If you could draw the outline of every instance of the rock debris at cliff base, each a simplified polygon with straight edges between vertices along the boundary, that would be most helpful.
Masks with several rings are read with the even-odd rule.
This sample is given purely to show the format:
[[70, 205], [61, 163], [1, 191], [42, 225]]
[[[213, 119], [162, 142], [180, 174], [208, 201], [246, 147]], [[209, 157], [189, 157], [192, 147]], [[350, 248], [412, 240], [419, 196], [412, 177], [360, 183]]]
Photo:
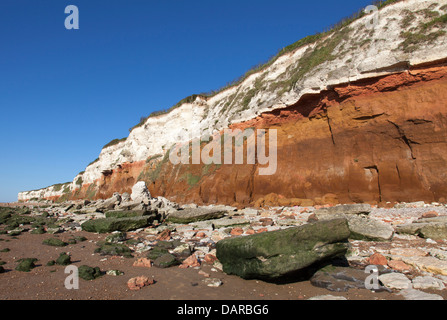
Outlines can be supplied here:
[[[266, 298], [301, 299], [329, 299], [333, 298], [356, 299], [447, 299], [447, 235], [444, 228], [447, 223], [447, 206], [438, 203], [426, 204], [422, 202], [397, 204], [392, 208], [380, 208], [368, 205], [355, 205], [253, 208], [239, 209], [234, 207], [214, 205], [202, 207], [192, 204], [182, 206], [162, 198], [151, 198], [149, 194], [138, 202], [118, 194], [106, 201], [72, 201], [61, 204], [40, 204], [0, 208], [0, 258], [2, 262], [1, 285], [4, 298], [17, 296], [14, 292], [29, 277], [34, 277], [43, 283], [58, 274], [59, 279], [63, 276], [63, 267], [53, 262], [61, 256], [81, 268], [89, 280], [81, 280], [81, 286], [99, 284], [102, 289], [95, 293], [95, 299], [113, 299], [119, 297], [135, 298], [139, 295], [166, 298], [166, 292], [172, 284], [168, 278], [177, 277], [185, 290], [170, 294], [174, 299], [187, 299], [211, 292], [212, 299], [262, 299]], [[256, 276], [257, 269], [250, 267], [250, 281], [237, 276], [237, 265], [228, 268], [228, 261], [219, 251], [219, 242], [237, 241], [242, 246], [253, 237], [287, 234], [300, 234], [303, 240], [308, 236], [299, 229], [333, 223], [342, 220], [345, 226], [338, 239], [341, 245], [332, 256], [324, 245], [324, 235], [312, 231], [314, 241], [321, 243], [312, 250], [324, 250], [325, 254], [314, 255], [311, 268], [296, 267], [299, 275], [287, 272], [286, 282], [276, 282], [277, 263], [280, 259], [270, 261], [268, 240], [262, 244], [264, 252], [264, 256], [258, 255], [259, 263], [268, 265]], [[376, 264], [380, 271], [380, 290], [372, 291], [364, 289], [365, 267]], [[60, 298], [72, 295], [64, 289], [45, 289], [47, 294], [37, 287], [29, 290], [28, 295], [34, 298]], [[109, 230], [88, 232], [84, 226], [93, 221], [109, 220]], [[290, 251], [285, 243], [272, 257], [282, 253], [289, 254], [299, 260], [300, 250]], [[23, 258], [33, 262], [33, 267], [24, 272], [18, 267]], [[140, 219], [146, 217], [144, 225], [123, 224], [123, 220]], [[44, 245], [50, 239], [58, 239], [64, 247]], [[185, 222], [170, 221], [169, 216], [181, 218], [184, 211]], [[91, 293], [80, 291], [75, 295], [83, 299]], [[124, 209], [126, 203], [139, 208], [137, 218], [134, 208]], [[120, 212], [119, 218], [108, 213]], [[20, 242], [28, 244], [21, 249]], [[104, 203], [114, 203], [105, 208]]]

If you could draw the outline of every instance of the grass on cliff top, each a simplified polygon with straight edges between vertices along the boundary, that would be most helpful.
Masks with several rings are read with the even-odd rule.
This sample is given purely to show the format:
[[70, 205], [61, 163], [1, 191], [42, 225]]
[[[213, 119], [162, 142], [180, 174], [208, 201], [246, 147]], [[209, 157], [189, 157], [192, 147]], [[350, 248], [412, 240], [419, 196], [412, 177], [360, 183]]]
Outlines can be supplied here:
[[[234, 80], [229, 82], [224, 86], [216, 90], [212, 90], [208, 92], [199, 94], [195, 94], [183, 99], [170, 108], [154, 112], [147, 116], [140, 118], [140, 122], [128, 130], [131, 132], [135, 129], [144, 125], [149, 118], [167, 114], [179, 107], [185, 103], [191, 103], [195, 101], [197, 97], [208, 98], [215, 96], [215, 95], [232, 87], [238, 86], [250, 76], [263, 70], [269, 67], [280, 57], [302, 47], [316, 42], [329, 35], [342, 29], [358, 19], [363, 18], [366, 14], [363, 9], [343, 19], [338, 23], [332, 26], [323, 32], [308, 36], [299, 40], [298, 41], [279, 50], [277, 54], [273, 56], [265, 62], [257, 64], [257, 65], [251, 68], [243, 75]], [[379, 10], [389, 5], [399, 2], [404, 0], [388, 0], [386, 1], [377, 1], [373, 2], [373, 5], [377, 6]], [[248, 98], [244, 99], [243, 108], [248, 108]], [[254, 96], [255, 92], [249, 92], [250, 95]]]
[[[425, 15], [426, 18], [430, 18], [432, 19], [425, 23], [420, 23], [416, 28], [408, 29], [410, 31], [402, 32], [401, 36], [404, 40], [399, 46], [405, 53], [410, 53], [418, 49], [421, 45], [425, 44], [432, 43], [437, 39], [447, 33], [445, 30], [447, 25], [447, 14], [441, 15], [436, 11], [432, 11], [422, 10], [416, 13], [421, 13]], [[414, 13], [406, 12], [406, 16], [403, 20], [403, 24], [408, 24], [409, 26], [409, 21], [414, 21]], [[433, 28], [438, 28], [438, 30], [433, 31]]]

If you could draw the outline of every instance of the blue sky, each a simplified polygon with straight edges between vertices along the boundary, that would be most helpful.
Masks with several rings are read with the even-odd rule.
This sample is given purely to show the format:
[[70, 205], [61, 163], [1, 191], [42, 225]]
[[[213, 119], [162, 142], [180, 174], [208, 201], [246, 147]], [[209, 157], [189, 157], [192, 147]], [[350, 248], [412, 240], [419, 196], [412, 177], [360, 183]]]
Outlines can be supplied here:
[[[280, 49], [308, 35], [322, 31], [354, 12], [369, 5], [371, 1], [355, 0], [333, 1], [259, 0], [193, 1], [111, 0], [0, 0], [0, 202], [15, 202], [19, 191], [38, 189], [57, 183], [70, 181], [92, 161], [97, 158], [103, 146], [111, 140], [128, 136], [128, 129], [138, 123], [140, 118], [154, 111], [168, 108], [187, 96], [220, 88], [258, 63], [266, 61]], [[64, 28], [65, 8], [68, 4], [79, 7], [80, 30], [68, 30]]]

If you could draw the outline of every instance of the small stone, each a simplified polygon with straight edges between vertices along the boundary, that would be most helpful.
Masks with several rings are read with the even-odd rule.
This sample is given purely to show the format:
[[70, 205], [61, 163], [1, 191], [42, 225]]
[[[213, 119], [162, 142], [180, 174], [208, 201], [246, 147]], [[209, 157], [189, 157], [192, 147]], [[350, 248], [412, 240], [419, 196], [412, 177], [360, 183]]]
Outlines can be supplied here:
[[113, 276], [119, 276], [124, 275], [124, 272], [123, 272], [119, 270], [109, 270], [105, 273], [108, 275]]
[[144, 258], [139, 258], [138, 260], [134, 262], [133, 266], [136, 267], [140, 267], [151, 268], [152, 266], [152, 261], [150, 259]]
[[55, 262], [57, 264], [62, 266], [66, 266], [72, 264], [70, 256], [64, 252], [63, 251]]
[[171, 231], [169, 229], [165, 229], [164, 231], [159, 234], [156, 238], [156, 240], [165, 241], [169, 241], [171, 238]]
[[230, 233], [231, 235], [235, 236], [239, 236], [243, 234], [244, 232], [242, 228], [233, 228]]
[[430, 212], [425, 212], [422, 216], [421, 218], [432, 218], [437, 217], [440, 215], [435, 211], [428, 211]]
[[409, 289], [413, 288], [412, 287], [411, 279], [410, 281], [404, 274], [400, 273], [390, 273], [379, 276], [380, 283], [381, 282], [386, 287], [390, 289], [396, 289], [398, 290]]
[[392, 260], [388, 262], [388, 266], [394, 270], [401, 272], [408, 271], [410, 271], [412, 267], [402, 261], [394, 260]]
[[205, 278], [209, 278], [210, 276], [211, 275], [207, 273], [202, 270], [201, 270], [197, 273], [199, 274], [205, 277]]
[[386, 257], [379, 253], [374, 253], [373, 255], [369, 257], [369, 264], [374, 265], [381, 265], [385, 266], [389, 263], [388, 262], [386, 258]]
[[144, 276], [138, 276], [140, 277], [131, 278], [127, 283], [128, 288], [133, 291], [137, 291], [142, 289], [144, 287], [154, 284], [155, 282], [154, 280]]
[[209, 287], [218, 287], [222, 285], [223, 284], [221, 280], [216, 278], [207, 278], [203, 280], [202, 281]]
[[29, 272], [34, 268], [36, 267], [35, 262], [39, 260], [35, 258], [24, 258], [26, 259], [21, 259], [19, 260], [19, 264], [15, 269], [15, 270], [23, 272]]
[[217, 261], [217, 257], [215, 255], [211, 254], [206, 254], [204, 258], [204, 261], [208, 264], [212, 264], [210, 265], [214, 264], [215, 261]]
[[191, 267], [199, 267], [200, 265], [200, 263], [197, 258], [195, 254], [192, 254], [191, 256], [184, 260], [181, 266], [182, 267], [186, 268]]

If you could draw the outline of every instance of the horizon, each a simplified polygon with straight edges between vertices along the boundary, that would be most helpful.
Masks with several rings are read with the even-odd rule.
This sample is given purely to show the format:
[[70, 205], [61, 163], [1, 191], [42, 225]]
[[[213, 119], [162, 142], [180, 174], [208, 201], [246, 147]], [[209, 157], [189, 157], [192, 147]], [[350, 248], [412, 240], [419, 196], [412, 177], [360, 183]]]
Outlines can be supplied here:
[[[328, 1], [302, 4], [295, 1], [281, 1], [273, 6], [267, 1], [230, 1], [220, 4], [197, 1], [193, 3], [178, 2], [176, 6], [137, 0], [137, 5], [126, 5], [124, 1], [90, 3], [84, 0], [60, 3], [5, 0], [0, 4], [1, 38], [5, 44], [1, 54], [2, 78], [2, 93], [0, 98], [3, 114], [1, 126], [3, 151], [0, 164], [0, 202], [16, 202], [18, 192], [36, 190], [72, 179], [100, 154], [101, 148], [111, 140], [128, 136], [128, 130], [153, 112], [169, 108], [187, 96], [219, 89], [242, 75], [254, 66], [266, 61], [281, 49], [304, 37], [324, 31], [341, 20], [369, 5], [372, 1], [346, 1], [342, 4]], [[63, 11], [67, 5], [76, 5], [79, 9], [80, 30], [66, 30], [63, 23], [68, 15]]]

